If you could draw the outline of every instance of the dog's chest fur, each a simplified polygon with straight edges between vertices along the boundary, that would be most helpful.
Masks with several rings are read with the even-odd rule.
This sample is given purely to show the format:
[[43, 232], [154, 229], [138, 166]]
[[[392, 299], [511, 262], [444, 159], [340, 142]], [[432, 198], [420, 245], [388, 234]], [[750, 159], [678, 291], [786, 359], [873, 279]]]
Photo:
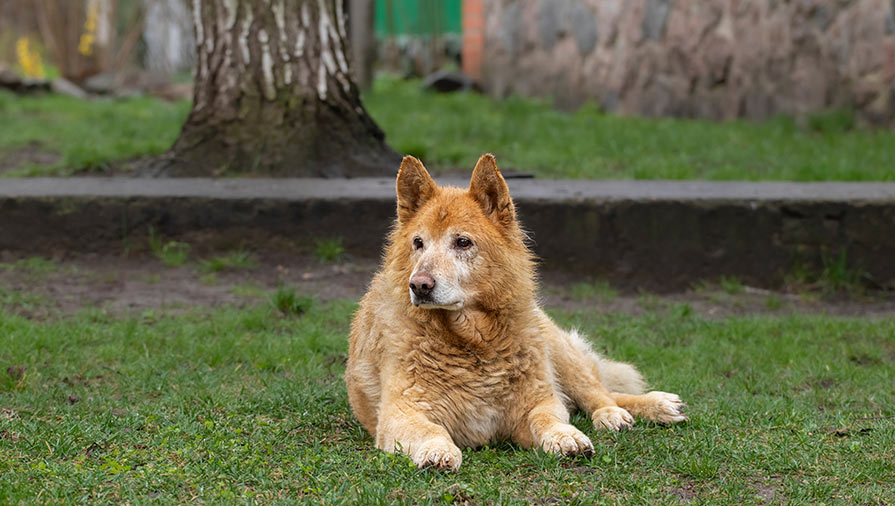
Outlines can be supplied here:
[[537, 350], [527, 347], [518, 347], [498, 353], [484, 353], [458, 347], [439, 340], [422, 340], [411, 347], [403, 361], [413, 383], [403, 394], [426, 412], [430, 420], [446, 428], [457, 445], [461, 447], [477, 447], [509, 436], [513, 429], [513, 412], [519, 409], [511, 400], [519, 398], [518, 391], [531, 383], [537, 372], [535, 365], [539, 363]]

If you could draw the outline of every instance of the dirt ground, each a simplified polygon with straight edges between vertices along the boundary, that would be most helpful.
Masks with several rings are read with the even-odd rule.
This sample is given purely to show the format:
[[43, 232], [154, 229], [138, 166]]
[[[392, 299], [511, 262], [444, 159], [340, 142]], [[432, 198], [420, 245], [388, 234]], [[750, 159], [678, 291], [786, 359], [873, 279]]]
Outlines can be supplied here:
[[43, 147], [40, 142], [34, 141], [30, 141], [22, 147], [4, 152], [0, 152], [0, 174], [11, 171], [25, 169], [33, 165], [51, 165], [57, 162], [61, 158], [58, 154]]
[[[198, 307], [243, 306], [265, 304], [280, 284], [324, 301], [338, 298], [359, 299], [379, 264], [377, 259], [344, 258], [335, 263], [323, 263], [311, 254], [301, 254], [255, 257], [255, 267], [211, 272], [195, 260], [179, 267], [168, 267], [150, 254], [134, 256], [84, 256], [62, 259], [28, 259], [7, 257], [0, 259], [0, 306], [35, 319], [94, 308], [112, 314], [138, 314], [145, 311], [182, 312]], [[556, 272], [541, 272], [541, 298], [546, 307], [556, 310], [589, 310], [599, 313], [622, 313], [635, 315], [650, 312], [677, 312], [715, 319], [733, 315], [802, 313], [883, 317], [895, 315], [895, 294], [883, 292], [854, 296], [827, 296], [817, 293], [777, 293], [745, 287], [726, 291], [717, 286], [707, 285], [686, 292], [660, 295], [635, 291], [575, 290], [584, 280]]]

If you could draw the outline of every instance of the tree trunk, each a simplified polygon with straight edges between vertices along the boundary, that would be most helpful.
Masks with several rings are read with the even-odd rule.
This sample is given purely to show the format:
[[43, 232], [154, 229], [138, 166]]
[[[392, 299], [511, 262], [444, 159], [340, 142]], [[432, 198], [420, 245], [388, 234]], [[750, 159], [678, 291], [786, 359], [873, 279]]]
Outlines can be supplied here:
[[375, 24], [375, 0], [348, 0], [349, 8], [349, 16], [348, 16], [353, 69], [356, 82], [362, 90], [367, 90], [371, 87], [373, 76], [373, 70], [376, 54]]
[[400, 161], [398, 155], [385, 144], [383, 133], [363, 109], [349, 66], [342, 0], [193, 0], [193, 13], [197, 50], [194, 97], [192, 109], [175, 144], [165, 157], [160, 172], [171, 176], [262, 175], [296, 177], [347, 177], [393, 175]]

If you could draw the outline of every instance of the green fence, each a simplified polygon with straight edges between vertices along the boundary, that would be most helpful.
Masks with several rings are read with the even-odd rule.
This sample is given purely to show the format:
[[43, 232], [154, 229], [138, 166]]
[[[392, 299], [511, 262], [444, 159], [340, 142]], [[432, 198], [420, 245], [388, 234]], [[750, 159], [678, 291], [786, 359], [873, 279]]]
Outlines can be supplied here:
[[381, 38], [399, 35], [439, 35], [449, 33], [461, 34], [461, 16], [462, 0], [377, 0], [375, 7], [375, 25], [376, 35]]

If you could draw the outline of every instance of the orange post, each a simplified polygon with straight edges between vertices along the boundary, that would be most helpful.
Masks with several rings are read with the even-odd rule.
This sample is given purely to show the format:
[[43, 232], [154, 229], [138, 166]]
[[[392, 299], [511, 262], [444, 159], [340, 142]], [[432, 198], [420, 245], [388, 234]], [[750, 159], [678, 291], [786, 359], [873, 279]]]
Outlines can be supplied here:
[[480, 80], [484, 46], [484, 0], [462, 0], [462, 50], [461, 55], [463, 72], [472, 79]]

